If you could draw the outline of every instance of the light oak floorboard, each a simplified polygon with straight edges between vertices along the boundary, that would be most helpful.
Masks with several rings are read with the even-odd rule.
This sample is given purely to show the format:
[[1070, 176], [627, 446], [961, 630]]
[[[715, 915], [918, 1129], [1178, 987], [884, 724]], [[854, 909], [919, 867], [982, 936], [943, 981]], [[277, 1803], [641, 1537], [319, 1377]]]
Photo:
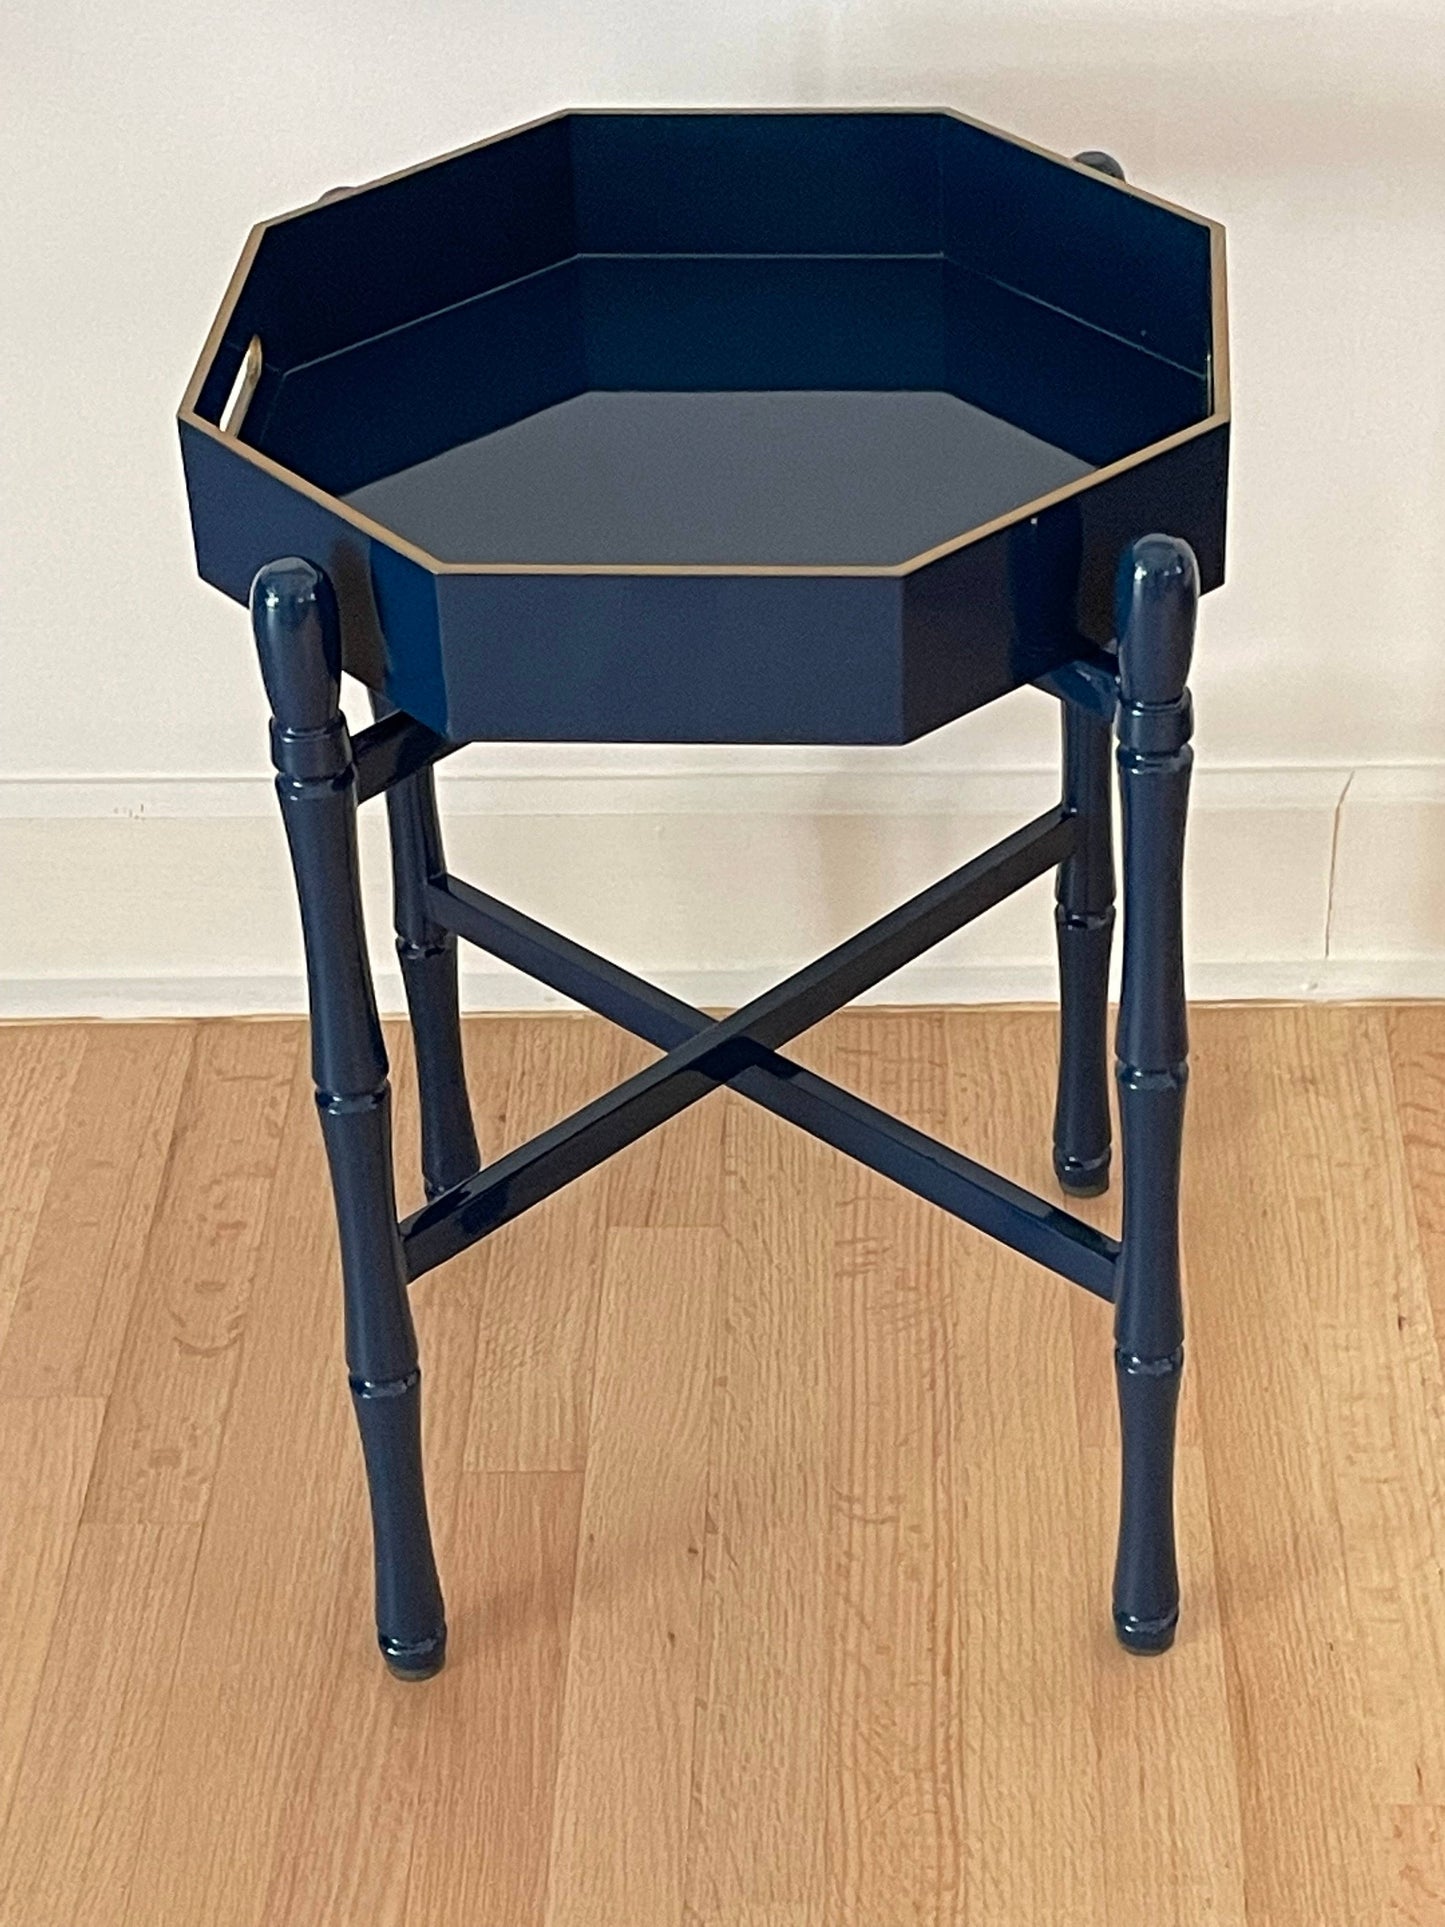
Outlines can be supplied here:
[[716, 1328], [722, 1235], [691, 1228], [616, 1229], [607, 1241], [561, 1744], [547, 1915], [548, 1927], [671, 1927], [681, 1916], [688, 1830], [708, 1478], [710, 1380]]
[[[220, 1451], [207, 1490], [203, 1537], [140, 1852], [151, 1878], [133, 1891], [123, 1918], [129, 1927], [263, 1927], [278, 1852], [288, 1837], [292, 1804], [307, 1797], [306, 1775], [314, 1759], [312, 1733], [328, 1702], [331, 1644], [340, 1625], [358, 1666], [376, 1663], [365, 1569], [365, 1505], [342, 1355], [337, 1254], [321, 1143], [306, 1066], [299, 1061], [272, 1182]], [[351, 1581], [353, 1613], [339, 1616], [334, 1604], [341, 1582]]]
[[[1072, 1395], [1086, 1502], [1082, 1616], [1092, 1675], [1104, 1888], [1112, 1922], [1194, 1927], [1201, 1921], [1235, 1927], [1244, 1920], [1242, 1851], [1205, 1481], [1198, 1443], [1196, 1346], [1191, 1338], [1179, 1422], [1178, 1522], [1185, 1615], [1176, 1648], [1162, 1667], [1125, 1654], [1112, 1636], [1108, 1613], [1118, 1509], [1118, 1433], [1111, 1310], [1083, 1293], [1066, 1297], [1073, 1354]], [[998, 1095], [995, 1103], [960, 1104], [957, 1128], [961, 1148], [973, 1151], [987, 1135], [987, 1158], [1041, 1195], [1052, 1195], [1051, 1127], [1054, 1085], [1053, 1014], [1013, 1013], [997, 1023], [988, 1012], [968, 1012], [949, 1018], [956, 1058], [990, 1068]], [[1068, 1202], [1075, 1215], [1117, 1234], [1119, 1191], [1117, 1161], [1113, 1187], [1103, 1198]], [[1057, 1293], [1034, 1268], [1007, 1259], [1025, 1301]], [[967, 1276], [959, 1284], [961, 1351], [970, 1346]], [[1047, 1903], [1067, 1920], [1069, 1897], [1056, 1894]], [[1031, 1857], [1027, 1833], [1020, 1833], [1015, 1852], [1025, 1862]], [[1056, 1449], [1041, 1436], [1038, 1452]]]
[[1437, 1927], [1445, 1918], [1445, 1807], [1404, 1806], [1387, 1812], [1388, 1851], [1391, 1880], [1388, 1919], [1392, 1927]]
[[[1024, 1919], [1053, 1927], [1107, 1915], [1103, 1803], [1092, 1718], [1050, 1718], [1048, 1707], [1091, 1705], [1094, 1647], [1107, 1606], [1102, 1566], [1088, 1532], [1090, 1497], [1075, 1408], [1070, 1288], [976, 1234], [962, 1234], [954, 1262], [954, 1425], [961, 1472], [956, 1510], [962, 1565], [963, 1918], [996, 1927]], [[1036, 1013], [951, 1014], [947, 1023], [951, 1136], [984, 1161], [1007, 1168], [1033, 1133], [1048, 1136], [1049, 1108], [1043, 1086], [1031, 1095], [1025, 1065], [1051, 1047]]]
[[[727, 1104], [710, 1098], [695, 1105], [609, 1162], [607, 1220], [609, 1227], [721, 1226], [726, 1218], [724, 1140]], [[642, 1041], [628, 1037], [620, 1043], [616, 1076], [636, 1074], [661, 1054]]]
[[839, 1161], [781, 1122], [730, 1096], [725, 1137], [728, 1214], [713, 1387], [703, 1621], [685, 1898], [687, 1921], [709, 1924], [778, 1916], [821, 1927], [825, 1887], [823, 1863], [828, 1686], [828, 1447], [825, 1400], [833, 1199]]
[[[32, 1728], [48, 1648], [64, 1588], [104, 1410], [99, 1400], [45, 1398], [0, 1400], [0, 1827], [5, 1822]], [[0, 1835], [0, 1865], [5, 1857]]]
[[0, 1867], [0, 1921], [105, 1920], [137, 1879], [144, 1885], [149, 1875], [137, 1866], [140, 1838], [154, 1777], [199, 1542], [196, 1527], [80, 1524], [37, 1696], [38, 1714], [24, 1753]]
[[[966, 1547], [960, 1539], [960, 1464], [955, 1408], [955, 1298], [967, 1287], [956, 1271], [973, 1256], [966, 1235], [874, 1173], [841, 1163], [836, 1176], [828, 1305], [829, 1583], [830, 1616], [824, 1919], [952, 1920], [960, 1914], [964, 1879], [963, 1608], [969, 1582]], [[824, 1073], [937, 1136], [950, 1134], [948, 1041], [943, 1013], [842, 1016], [823, 1032], [813, 1060]]]
[[[345, 1384], [334, 1226], [298, 1024], [0, 1027], [0, 1324], [0, 1791], [0, 1922], [89, 1927], [613, 1927], [954, 1927], [1434, 1927], [1445, 1920], [1445, 1396], [1445, 1009], [1198, 1009], [1184, 1179], [1189, 1339], [1178, 1480], [1184, 1614], [1173, 1654], [1141, 1663], [1116, 1649], [1107, 1623], [1118, 1475], [1108, 1309], [724, 1093], [416, 1286], [431, 1502], [453, 1637], [447, 1672], [421, 1688], [391, 1681], [374, 1652], [364, 1485]], [[844, 1014], [798, 1045], [798, 1056], [1051, 1197], [1052, 1013], [868, 1011]], [[492, 1157], [649, 1058], [590, 1018], [472, 1020], [465, 1042], [483, 1149]], [[414, 1073], [405, 1026], [390, 1023], [401, 1208], [418, 1202]], [[1078, 1211], [1114, 1225], [1117, 1193]]]
[[[595, 1331], [604, 1251], [607, 1172], [590, 1173], [496, 1233], [482, 1254], [468, 1254], [455, 1265], [453, 1289], [483, 1291], [487, 1309], [479, 1333], [466, 1454], [468, 1471], [582, 1471], [585, 1462]], [[509, 1145], [527, 1140], [606, 1090], [624, 1074], [626, 1040], [600, 1019], [570, 1016], [519, 1027], [509, 1066], [505, 1127]], [[472, 1271], [479, 1259], [486, 1268], [481, 1276]]]
[[[1379, 1919], [1384, 1887], [1367, 1681], [1372, 1671], [1352, 1591], [1333, 1441], [1341, 1421], [1323, 1324], [1331, 1270], [1347, 1265], [1357, 1280], [1362, 1328], [1370, 1316], [1369, 1296], [1394, 1289], [1381, 1275], [1380, 1255], [1352, 1242], [1333, 1250], [1348, 1203], [1337, 1214], [1330, 1193], [1346, 1176], [1331, 1169], [1335, 1131], [1319, 1129], [1350, 1080], [1344, 1064], [1323, 1065], [1313, 1040], [1331, 1036], [1337, 1049], [1355, 1048], [1361, 1039], [1338, 1028], [1330, 1011], [1196, 1011], [1184, 1201], [1189, 1288], [1188, 1372], [1197, 1380], [1240, 1809], [1248, 1919], [1272, 1927], [1318, 1927], [1319, 1922]], [[1377, 1117], [1358, 1160], [1388, 1156], [1390, 1120]]]
[[407, 1927], [436, 1927], [436, 1923], [508, 1922], [508, 1927], [543, 1927], [582, 1485], [580, 1473], [465, 1473], [459, 1497], [454, 1535], [442, 1551], [471, 1564], [478, 1604], [453, 1625], [454, 1653], [442, 1675], [425, 1688], [391, 1687], [425, 1699], [426, 1736], [420, 1771], [418, 1812], [404, 1919]]
[[1329, 1436], [1353, 1617], [1359, 1629], [1362, 1675], [1378, 1795], [1394, 1803], [1445, 1804], [1445, 1448], [1445, 1389], [1398, 1119], [1390, 1114], [1394, 1097], [1387, 1020], [1382, 1011], [1327, 1010], [1306, 1025], [1294, 1014], [1284, 1055], [1304, 1066], [1293, 1126], [1305, 1172], [1319, 1183], [1320, 1249], [1316, 1281], [1321, 1365], [1332, 1416]]
[[87, 1027], [61, 1024], [0, 1025], [0, 1142], [5, 1156], [0, 1161], [0, 1340], [2, 1344], [44, 1205], [55, 1157], [67, 1130], [69, 1097], [85, 1051]]
[[6, 1396], [68, 1395], [105, 1397], [111, 1392], [118, 1354], [146, 1256], [147, 1242], [172, 1153], [177, 1111], [194, 1047], [195, 1030], [190, 1025], [94, 1025], [85, 1030], [68, 1104], [61, 1153], [54, 1163], [0, 1354], [0, 1384]]
[[203, 1520], [246, 1333], [256, 1266], [288, 1110], [294, 1102], [314, 1129], [315, 1119], [302, 1076], [302, 1027], [294, 1023], [243, 1024], [207, 1023], [197, 1033], [174, 1126], [164, 1189], [142, 1258], [146, 1290], [136, 1297], [124, 1334], [86, 1509], [93, 1522], [195, 1524]]
[[1385, 1013], [1393, 1085], [1416, 1230], [1425, 1269], [1434, 1337], [1440, 1354], [1445, 1358], [1445, 1006], [1415, 1005], [1396, 1008]]

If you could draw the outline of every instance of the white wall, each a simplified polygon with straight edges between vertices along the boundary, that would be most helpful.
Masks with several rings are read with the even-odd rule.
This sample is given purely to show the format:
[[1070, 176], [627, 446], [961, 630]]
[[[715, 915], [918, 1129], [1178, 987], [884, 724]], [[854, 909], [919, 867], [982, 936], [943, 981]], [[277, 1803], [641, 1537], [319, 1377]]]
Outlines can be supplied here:
[[[292, 905], [265, 783], [265, 718], [243, 613], [194, 580], [171, 415], [251, 220], [564, 104], [949, 103], [1062, 150], [1108, 146], [1140, 183], [1222, 218], [1229, 225], [1236, 419], [1230, 585], [1207, 602], [1196, 677], [1200, 782], [1190, 882], [1194, 989], [1203, 994], [1445, 992], [1445, 359], [1445, 15], [1438, 1], [990, 0], [984, 5], [734, 0], [726, 7], [562, 0], [547, 5], [252, 0], [246, 8], [152, 0], [110, 9], [63, 0], [12, 0], [0, 13], [3, 131], [0, 548], [0, 993], [7, 1009], [250, 1008], [294, 1002], [299, 985]], [[446, 771], [457, 866], [699, 994], [730, 996], [926, 879], [1048, 792], [1056, 722], [1048, 700], [1026, 693], [899, 753], [473, 750]], [[1021, 900], [894, 988], [915, 995], [1046, 995], [1050, 934], [1045, 903]], [[468, 994], [495, 1003], [524, 993], [480, 968]]]

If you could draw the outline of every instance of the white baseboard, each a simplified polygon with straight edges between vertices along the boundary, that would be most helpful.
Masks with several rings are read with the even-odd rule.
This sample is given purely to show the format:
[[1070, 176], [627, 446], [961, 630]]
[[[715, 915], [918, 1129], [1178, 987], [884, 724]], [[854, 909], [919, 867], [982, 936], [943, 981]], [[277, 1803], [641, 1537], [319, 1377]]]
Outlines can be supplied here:
[[[443, 811], [449, 817], [960, 816], [1027, 813], [1047, 807], [1057, 794], [1058, 774], [1053, 765], [961, 769], [919, 764], [907, 750], [872, 749], [646, 748], [623, 746], [609, 749], [619, 766], [601, 766], [596, 748], [556, 745], [534, 766], [516, 758], [498, 768], [483, 764], [492, 746], [467, 748], [437, 766], [436, 784]], [[0, 775], [0, 820], [200, 820], [275, 817], [273, 780], [264, 773], [213, 776], [23, 777]], [[1266, 767], [1202, 765], [1196, 769], [1194, 803], [1216, 808], [1332, 809], [1356, 772], [1337, 766]], [[1403, 766], [1369, 772], [1417, 792], [1433, 767]]]
[[[438, 780], [454, 869], [702, 1006], [734, 1006], [1050, 804], [1057, 780], [1049, 770], [956, 771], [889, 764], [882, 757], [794, 754], [781, 770], [755, 751], [688, 753], [689, 767], [663, 760], [610, 775], [579, 755], [484, 773], [443, 767]], [[298, 1010], [304, 1006], [299, 941], [285, 853], [267, 778], [0, 780], [0, 1014], [11, 1016], [156, 1016]], [[1197, 769], [1186, 881], [1190, 992], [1199, 999], [1445, 997], [1445, 767], [1256, 769]], [[1045, 878], [875, 991], [876, 1002], [966, 1003], [1050, 1000], [1054, 994], [1049, 882]], [[382, 812], [363, 813], [363, 861], [379, 999], [397, 1009], [401, 990], [390, 951]], [[461, 980], [469, 1009], [555, 1008], [560, 999], [470, 951]]]
[[[182, 1017], [267, 1017], [305, 1013], [304, 977], [291, 976], [108, 978], [60, 977], [0, 980], [0, 1021], [91, 1020], [155, 1021]], [[1371, 968], [1348, 963], [1313, 968], [1294, 962], [1255, 962], [1244, 966], [1197, 964], [1188, 971], [1192, 1003], [1445, 1001], [1445, 959], [1393, 960]], [[1056, 977], [1051, 963], [997, 968], [920, 969], [859, 999], [857, 1004], [955, 1006], [1046, 1004], [1056, 1001]], [[567, 1001], [515, 974], [462, 974], [462, 1006], [471, 1015], [571, 1010]], [[734, 1009], [785, 974], [784, 965], [729, 973], [667, 973], [665, 988], [701, 1009]], [[399, 1014], [403, 1009], [400, 979], [393, 971], [377, 970], [376, 988], [382, 1016]]]

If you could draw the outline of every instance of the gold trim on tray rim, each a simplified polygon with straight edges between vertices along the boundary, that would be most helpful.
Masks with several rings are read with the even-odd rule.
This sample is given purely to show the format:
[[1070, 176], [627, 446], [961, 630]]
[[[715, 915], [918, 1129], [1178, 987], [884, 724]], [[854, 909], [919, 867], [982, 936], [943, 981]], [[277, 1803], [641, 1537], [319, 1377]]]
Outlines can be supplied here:
[[239, 438], [245, 419], [255, 395], [263, 369], [263, 348], [259, 335], [253, 335], [249, 341], [227, 399], [221, 410], [218, 425], [221, 435], [234, 439]]
[[[310, 203], [256, 224], [251, 230], [186, 389], [177, 418], [291, 487], [355, 528], [437, 575], [772, 576], [898, 578], [1039, 514], [1085, 490], [1216, 429], [1231, 418], [1227, 319], [1225, 233], [1221, 224], [1173, 202], [949, 107], [812, 107], [604, 108], [561, 109], [354, 187], [330, 190]], [[884, 113], [949, 117], [1207, 229], [1210, 235], [1211, 299], [1210, 412], [1198, 422], [926, 551], [890, 565], [563, 563], [450, 562], [442, 560], [238, 438], [261, 370], [261, 342], [253, 335], [224, 410], [225, 427], [208, 421], [197, 413], [198, 397], [266, 232], [336, 200], [384, 186], [556, 120], [595, 114], [647, 116], [722, 114], [786, 115]], [[255, 378], [245, 381], [254, 357]]]

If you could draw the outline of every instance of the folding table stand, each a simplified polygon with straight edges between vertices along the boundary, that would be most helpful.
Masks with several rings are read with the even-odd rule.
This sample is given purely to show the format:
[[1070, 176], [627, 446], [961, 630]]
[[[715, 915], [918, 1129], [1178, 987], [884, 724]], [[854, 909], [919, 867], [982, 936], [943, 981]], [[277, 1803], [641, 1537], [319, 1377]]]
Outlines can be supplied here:
[[[563, 112], [256, 227], [178, 413], [199, 573], [252, 611], [305, 938], [316, 1090], [339, 1218], [348, 1366], [372, 1501], [380, 1648], [396, 1674], [419, 1679], [441, 1666], [447, 1637], [423, 1494], [418, 1360], [409, 1284], [723, 1085], [1112, 1304], [1124, 1473], [1113, 1618], [1126, 1647], [1150, 1654], [1170, 1645], [1179, 1613], [1171, 1498], [1182, 1353], [1177, 1201], [1187, 1053], [1179, 903], [1192, 733], [1187, 680], [1198, 597], [1223, 581], [1229, 404], [1222, 230], [1129, 185], [1106, 155], [1056, 156], [948, 110]], [[1061, 702], [1064, 773], [1060, 805], [719, 1022], [449, 874], [438, 819], [432, 766], [464, 742], [901, 745], [1030, 684]], [[1117, 1057], [1124, 1197], [1120, 1242], [790, 1061], [788, 1042], [1044, 872], [1056, 871], [1061, 1015], [1054, 1162], [1064, 1192], [1099, 1193], [1110, 1172], [1106, 1015], [1114, 888], [1110, 764], [1114, 744], [1123, 806], [1124, 960]], [[456, 940], [462, 937], [657, 1047], [657, 1062], [520, 1147], [483, 1165], [464, 1088]], [[384, 793], [390, 820], [398, 949], [415, 1039], [427, 1203], [397, 1219], [388, 1078], [363, 929], [354, 814]], [[343, 669], [370, 690], [376, 718], [353, 739], [338, 707]]]
[[[1188, 1052], [1181, 938], [1182, 858], [1192, 751], [1188, 674], [1199, 590], [1188, 545], [1157, 535], [1135, 542], [1120, 567], [1117, 676], [1091, 661], [1057, 670], [1046, 683], [1063, 705], [1062, 803], [719, 1022], [446, 872], [431, 765], [454, 745], [397, 711], [351, 738], [339, 709], [341, 649], [334, 595], [320, 570], [294, 557], [259, 572], [251, 607], [273, 717], [272, 748], [305, 932], [314, 1075], [337, 1209], [345, 1290], [347, 1361], [372, 1500], [379, 1644], [390, 1668], [407, 1679], [435, 1673], [445, 1657], [446, 1625], [427, 1518], [420, 1436], [420, 1374], [408, 1285], [724, 1084], [1112, 1304], [1124, 1472], [1113, 1609], [1119, 1639], [1135, 1653], [1159, 1653], [1171, 1644], [1179, 1611], [1172, 1496], [1175, 1417], [1183, 1353], [1177, 1204]], [[1124, 957], [1116, 1052], [1124, 1179], [1121, 1242], [782, 1056], [788, 1042], [1047, 870], [1056, 869], [1061, 1015], [1053, 1164], [1062, 1187], [1081, 1196], [1105, 1190], [1111, 1163], [1105, 1028], [1115, 886], [1108, 767], [1115, 736], [1123, 823]], [[463, 1076], [455, 940], [460, 936], [663, 1050], [651, 1066], [488, 1166], [481, 1163]], [[388, 1067], [371, 980], [362, 915], [355, 820], [360, 802], [387, 794], [398, 948], [415, 1042], [427, 1204], [399, 1223], [394, 1194]]]

